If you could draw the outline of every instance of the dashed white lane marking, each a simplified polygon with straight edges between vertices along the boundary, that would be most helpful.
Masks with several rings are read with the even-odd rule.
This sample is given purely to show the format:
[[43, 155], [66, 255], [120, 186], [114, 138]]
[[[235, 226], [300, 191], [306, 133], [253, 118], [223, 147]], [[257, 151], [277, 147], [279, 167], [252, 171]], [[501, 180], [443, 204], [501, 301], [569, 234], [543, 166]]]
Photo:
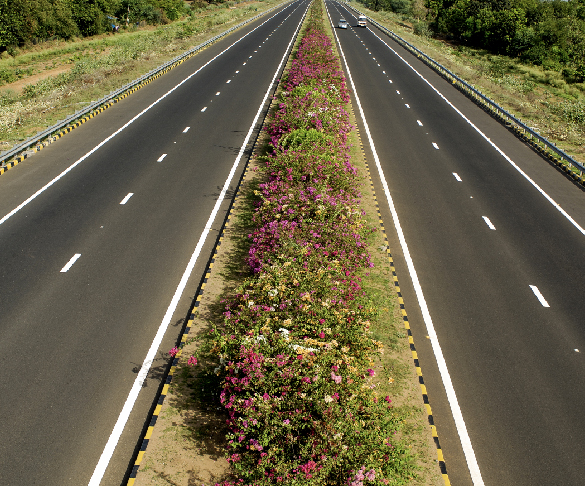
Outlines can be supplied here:
[[383, 70], [383, 74], [386, 74], [385, 70], [384, 72]]
[[[190, 127], [189, 126], [185, 128], [182, 133], [187, 133], [189, 131]], [[203, 109], [202, 111], [204, 111]]]
[[438, 145], [434, 142], [432, 144], [435, 149], [439, 150], [439, 149]]
[[579, 349], [575, 348], [574, 351], [578, 353], [580, 353]]
[[125, 205], [128, 201], [133, 195], [133, 193], [128, 193], [123, 199], [120, 203], [120, 205]]
[[377, 66], [380, 67], [380, 64], [378, 62]]
[[217, 198], [215, 205], [180, 281], [144, 360], [114, 427], [91, 478], [87, 486], [99, 486], [135, 403], [147, 377], [172, 317], [176, 309], [207, 237], [210, 232], [218, 212], [232, 181], [250, 138], [279, 73], [284, 63], [293, 42], [300, 27], [300, 22], [276, 70], [247, 134], [220, 194]]
[[549, 308], [550, 306], [536, 285], [529, 285], [535, 295], [543, 307]]
[[460, 182], [462, 182], [462, 180], [458, 174], [454, 172], [452, 173], [456, 180]]
[[[433, 90], [460, 116], [483, 138], [516, 170], [554, 207], [583, 235], [585, 235], [585, 228], [581, 227], [572, 217], [525, 172], [488, 137], [468, 118], [454, 105], [434, 86], [409, 63], [376, 34], [372, 30], [371, 32], [385, 45]], [[476, 470], [470, 471], [472, 474], [472, 478], [476, 477], [477, 481], [483, 483], [479, 467]]]
[[237, 70], [235, 72], [236, 74], [240, 72], [241, 71]]
[[207, 108], [208, 107], [203, 107], [201, 110], [201, 112], [205, 112]]
[[464, 419], [448, 369], [426, 301], [403, 231], [401, 227], [398, 215], [384, 175], [378, 155], [365, 116], [348, 64], [338, 38], [337, 33], [333, 30], [341, 54], [363, 123], [364, 127], [374, 158], [375, 163], [392, 216], [402, 250], [427, 330], [440, 373], [461, 444], [472, 479], [475, 486], [484, 486], [480, 470]]
[[167, 155], [166, 153], [164, 154], [162, 154], [157, 160], [157, 162], [162, 162]]
[[219, 96], [220, 94], [219, 90], [218, 93], [217, 91], [215, 96]]
[[246, 65], [248, 63], [244, 62], [243, 65]]
[[68, 271], [73, 265], [81, 256], [81, 254], [75, 254], [69, 261], [60, 271], [60, 273], [64, 273]]
[[226, 84], [227, 84], [231, 83], [231, 79], [227, 81], [226, 80]]
[[496, 228], [493, 224], [488, 217], [484, 216], [482, 216], [483, 219], [491, 230], [496, 230]]
[[252, 56], [249, 56], [249, 58], [252, 58]]
[[417, 120], [417, 122], [419, 126], [423, 126], [423, 123], [419, 120]]
[[389, 80], [389, 83], [392, 84], [393, 83], [392, 80]]
[[395, 91], [397, 92], [395, 93], [400, 94], [400, 91], [398, 90]]
[[406, 107], [409, 108], [410, 108], [409, 104], [405, 104]]

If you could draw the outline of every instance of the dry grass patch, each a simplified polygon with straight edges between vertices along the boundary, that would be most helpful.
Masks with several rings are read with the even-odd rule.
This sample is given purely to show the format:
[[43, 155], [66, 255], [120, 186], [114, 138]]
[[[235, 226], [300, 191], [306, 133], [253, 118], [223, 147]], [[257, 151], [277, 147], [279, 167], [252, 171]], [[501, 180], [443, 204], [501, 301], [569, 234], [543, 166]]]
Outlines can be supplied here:
[[524, 65], [517, 60], [503, 56], [492, 55], [484, 50], [469, 48], [444, 39], [436, 39], [415, 34], [412, 23], [399, 15], [385, 11], [376, 12], [369, 10], [361, 4], [355, 4], [357, 8], [389, 29], [471, 84], [502, 107], [520, 118], [528, 125], [579, 161], [585, 164], [585, 83], [567, 84], [560, 72], [545, 70], [538, 66]]

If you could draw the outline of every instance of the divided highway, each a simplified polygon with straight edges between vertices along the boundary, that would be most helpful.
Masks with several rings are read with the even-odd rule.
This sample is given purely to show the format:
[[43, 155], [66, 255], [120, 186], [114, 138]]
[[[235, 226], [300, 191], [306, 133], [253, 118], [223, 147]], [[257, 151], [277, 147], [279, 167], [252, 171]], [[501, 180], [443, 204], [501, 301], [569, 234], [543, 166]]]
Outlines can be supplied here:
[[0, 370], [0, 484], [8, 486], [27, 485], [59, 486], [89, 484], [122, 485], [168, 360], [167, 352], [177, 339], [253, 142], [309, 2], [293, 1], [229, 35], [0, 177]]
[[374, 27], [358, 28], [356, 14], [339, 2], [325, 2], [334, 27], [342, 17], [350, 23], [350, 29], [334, 29], [354, 85], [354, 105], [386, 225], [390, 230], [391, 246], [451, 483], [455, 485], [585, 485], [585, 333], [585, 192], [562, 175], [448, 83]]

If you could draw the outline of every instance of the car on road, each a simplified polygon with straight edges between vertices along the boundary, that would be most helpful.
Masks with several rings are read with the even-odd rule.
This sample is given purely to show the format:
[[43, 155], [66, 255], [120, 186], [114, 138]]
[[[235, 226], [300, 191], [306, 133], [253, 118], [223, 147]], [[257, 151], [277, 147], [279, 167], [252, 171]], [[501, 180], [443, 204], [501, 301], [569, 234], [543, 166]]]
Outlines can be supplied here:
[[348, 28], [348, 24], [346, 20], [344, 19], [340, 19], [338, 23], [338, 28], [342, 29], [346, 29]]
[[358, 18], [358, 27], [367, 27], [367, 20], [366, 16], [362, 15], [361, 14]]

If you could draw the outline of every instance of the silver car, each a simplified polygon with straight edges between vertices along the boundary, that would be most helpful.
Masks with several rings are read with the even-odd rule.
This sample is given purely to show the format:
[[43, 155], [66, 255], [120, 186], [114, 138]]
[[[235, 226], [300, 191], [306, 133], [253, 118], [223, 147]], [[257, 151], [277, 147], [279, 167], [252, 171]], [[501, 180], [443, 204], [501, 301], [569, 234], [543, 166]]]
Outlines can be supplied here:
[[340, 19], [338, 23], [338, 28], [345, 29], [349, 28], [348, 27], [348, 24], [346, 20], [344, 19]]

